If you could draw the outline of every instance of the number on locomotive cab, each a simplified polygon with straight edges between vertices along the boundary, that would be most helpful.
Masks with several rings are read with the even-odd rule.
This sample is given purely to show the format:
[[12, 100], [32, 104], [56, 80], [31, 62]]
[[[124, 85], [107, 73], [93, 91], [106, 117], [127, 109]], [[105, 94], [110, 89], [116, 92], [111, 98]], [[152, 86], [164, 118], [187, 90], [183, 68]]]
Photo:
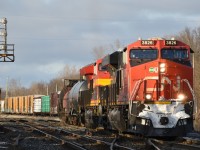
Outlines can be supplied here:
[[165, 45], [168, 46], [176, 46], [177, 45], [177, 41], [173, 40], [165, 40]]
[[154, 45], [154, 41], [152, 40], [142, 40], [141, 43], [141, 45], [146, 46], [153, 46]]

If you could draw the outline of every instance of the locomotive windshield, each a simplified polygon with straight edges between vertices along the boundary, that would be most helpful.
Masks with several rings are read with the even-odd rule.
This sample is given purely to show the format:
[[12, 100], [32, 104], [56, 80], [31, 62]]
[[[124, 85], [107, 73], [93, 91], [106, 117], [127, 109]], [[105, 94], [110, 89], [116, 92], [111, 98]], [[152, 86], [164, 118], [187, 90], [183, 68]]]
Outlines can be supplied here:
[[158, 55], [158, 50], [156, 49], [132, 49], [130, 52], [130, 57], [131, 61], [130, 59], [131, 66], [134, 66], [142, 64], [147, 62], [152, 61], [156, 59], [157, 59]]
[[188, 51], [185, 49], [162, 49], [161, 53], [161, 57], [165, 59], [169, 59], [174, 60], [175, 59], [179, 59], [183, 60], [188, 58]]
[[191, 64], [189, 60], [187, 59], [189, 58], [188, 51], [187, 49], [162, 49], [161, 52], [161, 56], [163, 59], [167, 59], [175, 62], [180, 63], [184, 65], [191, 66]]

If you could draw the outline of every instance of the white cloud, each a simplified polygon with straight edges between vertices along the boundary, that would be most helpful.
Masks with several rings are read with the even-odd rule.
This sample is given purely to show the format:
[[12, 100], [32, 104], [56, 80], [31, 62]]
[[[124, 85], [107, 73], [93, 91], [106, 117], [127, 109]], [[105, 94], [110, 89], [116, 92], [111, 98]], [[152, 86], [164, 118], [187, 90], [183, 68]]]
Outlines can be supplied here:
[[37, 68], [38, 72], [42, 74], [43, 74], [43, 73], [47, 75], [48, 74], [53, 75], [57, 75], [58, 73], [59, 72], [64, 68], [65, 64], [60, 62], [51, 62], [53, 63], [49, 63], [45, 65], [39, 65]]

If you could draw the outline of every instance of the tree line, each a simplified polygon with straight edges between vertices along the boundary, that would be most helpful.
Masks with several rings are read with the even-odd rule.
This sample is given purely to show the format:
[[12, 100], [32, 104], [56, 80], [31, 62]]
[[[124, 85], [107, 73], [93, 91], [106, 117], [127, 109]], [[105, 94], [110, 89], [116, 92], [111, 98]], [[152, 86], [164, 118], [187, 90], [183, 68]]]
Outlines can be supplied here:
[[[9, 79], [8, 81], [7, 90], [7, 95], [8, 97], [17, 96], [21, 96], [37, 94], [46, 95], [51, 95], [49, 94], [57, 91], [61, 91], [64, 85], [64, 79], [79, 79], [79, 68], [78, 68], [75, 66], [73, 66], [65, 65], [61, 72], [59, 72], [57, 76], [49, 81], [49, 82], [40, 81], [34, 82], [29, 86], [31, 87], [24, 87], [21, 83], [19, 79]], [[4, 88], [1, 93], [1, 98], [4, 99], [5, 99], [6, 95], [6, 91]]]

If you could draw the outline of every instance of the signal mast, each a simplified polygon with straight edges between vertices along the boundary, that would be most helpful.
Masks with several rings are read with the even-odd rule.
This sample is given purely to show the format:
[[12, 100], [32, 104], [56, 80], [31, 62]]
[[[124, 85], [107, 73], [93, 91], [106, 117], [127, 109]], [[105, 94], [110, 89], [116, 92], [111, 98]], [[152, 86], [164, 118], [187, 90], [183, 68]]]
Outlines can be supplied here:
[[[0, 62], [14, 62], [15, 59], [14, 54], [14, 44], [7, 44], [7, 20], [6, 18], [2, 18], [1, 20], [0, 18]], [[8, 96], [8, 92], [7, 87], [6, 85], [6, 98], [5, 98], [6, 100]], [[0, 89], [0, 100], [1, 98], [1, 87]], [[7, 105], [7, 100], [5, 101], [5, 105]]]
[[0, 18], [0, 62], [14, 62], [15, 57], [14, 56], [14, 44], [7, 44], [7, 20], [6, 18], [2, 18], [1, 20]]

